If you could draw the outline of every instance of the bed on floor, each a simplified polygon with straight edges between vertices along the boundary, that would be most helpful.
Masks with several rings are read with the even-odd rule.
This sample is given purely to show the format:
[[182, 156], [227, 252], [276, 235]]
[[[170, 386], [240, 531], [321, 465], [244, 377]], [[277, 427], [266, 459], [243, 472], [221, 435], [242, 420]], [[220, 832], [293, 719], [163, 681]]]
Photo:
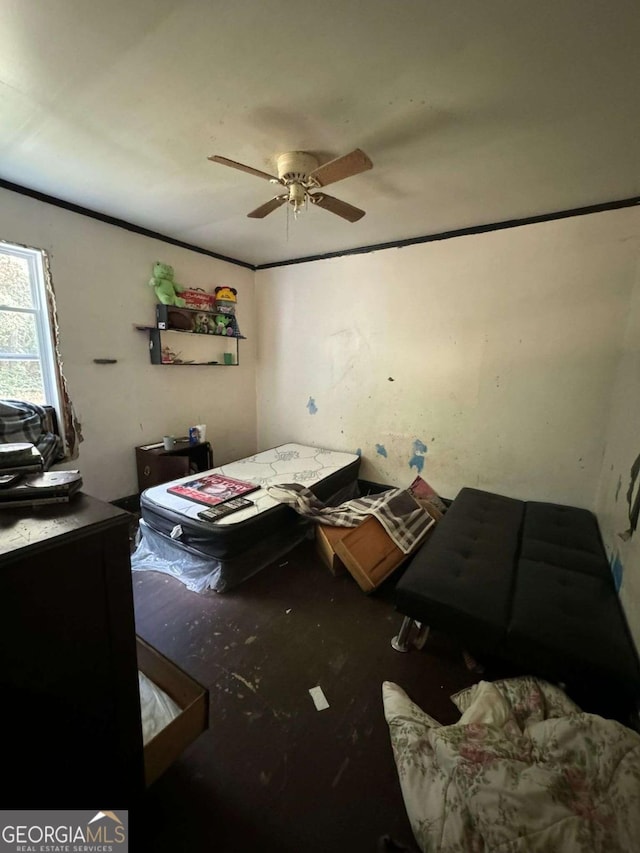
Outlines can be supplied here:
[[[201, 472], [147, 489], [141, 495], [140, 541], [132, 557], [132, 569], [137, 570], [150, 569], [174, 575], [193, 591], [203, 592], [210, 588], [221, 593], [238, 584], [288, 551], [303, 539], [309, 524], [293, 510], [272, 498], [267, 492], [268, 486], [295, 483], [307, 486], [321, 501], [338, 503], [355, 496], [360, 457], [355, 454], [291, 443], [278, 446], [205, 472]], [[212, 523], [201, 520], [197, 515], [205, 508], [202, 504], [173, 493], [169, 489], [212, 473], [252, 483], [260, 488], [247, 495], [253, 504]]]

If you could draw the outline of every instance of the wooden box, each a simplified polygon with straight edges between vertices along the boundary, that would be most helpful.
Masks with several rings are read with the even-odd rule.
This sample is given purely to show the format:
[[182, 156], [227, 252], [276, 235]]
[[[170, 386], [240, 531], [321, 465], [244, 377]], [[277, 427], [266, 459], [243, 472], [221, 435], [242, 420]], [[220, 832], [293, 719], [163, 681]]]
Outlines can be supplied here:
[[200, 288], [188, 288], [178, 294], [180, 298], [184, 299], [186, 304], [185, 307], [199, 311], [215, 312], [216, 308], [215, 301], [215, 294], [206, 291]]
[[315, 528], [315, 533], [316, 551], [321, 560], [329, 569], [333, 575], [339, 575], [346, 572], [346, 567], [335, 551], [335, 544], [354, 530], [354, 528], [327, 526], [328, 525], [317, 524]]
[[398, 548], [377, 519], [370, 517], [355, 528], [349, 528], [346, 534], [335, 541], [335, 552], [364, 592], [371, 592], [396, 570], [409, 555], [405, 554]]
[[182, 708], [182, 713], [156, 734], [144, 747], [144, 758], [145, 780], [147, 786], [151, 785], [180, 755], [186, 747], [208, 728], [208, 691], [142, 639], [137, 637], [137, 656], [139, 669], [156, 685], [172, 698]]

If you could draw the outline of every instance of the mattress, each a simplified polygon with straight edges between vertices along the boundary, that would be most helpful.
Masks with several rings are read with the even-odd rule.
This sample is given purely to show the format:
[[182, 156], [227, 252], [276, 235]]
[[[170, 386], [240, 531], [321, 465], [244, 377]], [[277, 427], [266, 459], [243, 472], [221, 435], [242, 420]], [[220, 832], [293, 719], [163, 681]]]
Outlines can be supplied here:
[[[267, 493], [268, 486], [289, 483], [299, 483], [311, 489], [319, 499], [326, 501], [341, 490], [356, 481], [361, 457], [355, 454], [290, 443], [273, 448], [196, 475], [191, 475], [147, 489], [141, 494], [141, 516], [151, 528], [196, 553], [221, 560], [235, 557], [288, 526], [294, 527], [298, 519], [294, 510], [278, 502]], [[168, 489], [206, 475], [216, 473], [255, 484], [261, 488], [246, 496], [253, 502], [251, 506], [233, 513], [213, 523], [202, 521], [197, 514], [206, 508], [201, 504], [172, 493]]]

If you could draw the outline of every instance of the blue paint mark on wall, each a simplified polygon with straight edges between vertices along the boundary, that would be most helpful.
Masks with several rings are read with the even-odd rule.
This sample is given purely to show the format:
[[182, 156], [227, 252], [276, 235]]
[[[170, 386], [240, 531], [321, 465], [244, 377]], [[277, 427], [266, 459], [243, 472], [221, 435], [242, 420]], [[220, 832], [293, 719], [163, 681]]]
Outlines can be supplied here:
[[308, 408], [309, 414], [314, 415], [316, 414], [318, 410], [316, 405], [315, 402], [314, 398], [310, 397], [306, 406]]
[[411, 458], [409, 462], [409, 467], [411, 468], [415, 467], [417, 469], [418, 473], [422, 472], [424, 465], [424, 456], [416, 454], [414, 454]]
[[413, 450], [413, 454], [409, 461], [409, 467], [414, 469], [414, 466], [420, 475], [424, 467], [425, 455], [427, 452], [427, 446], [420, 440], [416, 439], [413, 443], [412, 450]]
[[377, 454], [387, 458], [388, 455], [385, 447], [381, 444], [376, 444], [376, 450]]
[[362, 449], [359, 447], [358, 447], [355, 452], [356, 455], [360, 457], [362, 456]]
[[616, 591], [619, 592], [621, 587], [624, 572], [624, 568], [618, 552], [616, 552], [611, 563], [611, 569], [613, 576]]

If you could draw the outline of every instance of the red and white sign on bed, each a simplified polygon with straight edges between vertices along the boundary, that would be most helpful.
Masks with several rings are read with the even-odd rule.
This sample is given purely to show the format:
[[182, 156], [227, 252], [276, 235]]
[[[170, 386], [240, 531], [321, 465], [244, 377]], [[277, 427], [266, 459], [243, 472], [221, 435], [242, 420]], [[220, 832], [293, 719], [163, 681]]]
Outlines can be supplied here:
[[218, 474], [207, 474], [209, 475], [167, 488], [168, 492], [208, 506], [214, 506], [239, 496], [258, 490], [260, 486], [250, 482], [238, 480]]

